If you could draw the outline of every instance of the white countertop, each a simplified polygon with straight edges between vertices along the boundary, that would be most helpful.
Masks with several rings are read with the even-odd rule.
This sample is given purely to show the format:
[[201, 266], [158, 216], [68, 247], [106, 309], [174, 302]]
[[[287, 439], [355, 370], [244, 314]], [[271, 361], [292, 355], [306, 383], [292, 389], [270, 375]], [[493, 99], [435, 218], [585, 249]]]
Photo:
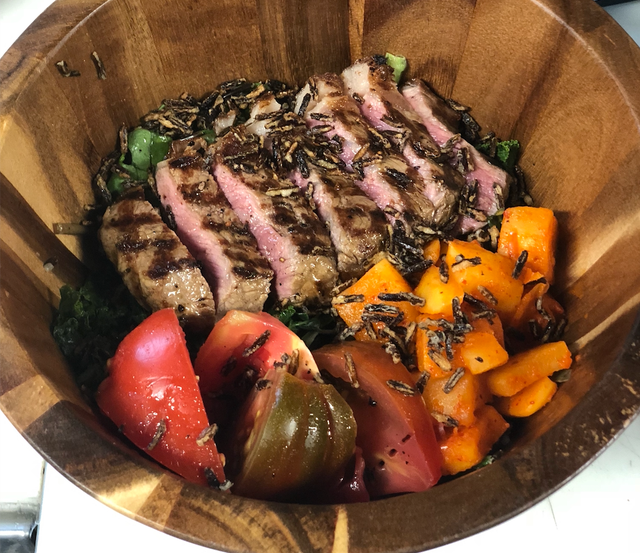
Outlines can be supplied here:
[[[620, 438], [585, 470], [561, 489], [528, 511], [496, 527], [461, 541], [433, 550], [438, 553], [456, 553], [477, 552], [506, 553], [600, 551], [620, 553], [640, 551], [640, 418], [628, 427]], [[156, 553], [203, 553], [211, 550], [177, 539], [145, 526], [115, 512], [78, 489], [50, 467], [46, 468], [40, 525], [36, 553], [98, 553], [152, 551]], [[0, 502], [19, 494], [32, 496], [37, 486], [41, 464], [39, 456], [9, 423], [4, 415], [0, 413]], [[0, 0], [0, 56], [24, 30], [53, 0]], [[640, 0], [607, 9], [636, 41], [640, 43]]]

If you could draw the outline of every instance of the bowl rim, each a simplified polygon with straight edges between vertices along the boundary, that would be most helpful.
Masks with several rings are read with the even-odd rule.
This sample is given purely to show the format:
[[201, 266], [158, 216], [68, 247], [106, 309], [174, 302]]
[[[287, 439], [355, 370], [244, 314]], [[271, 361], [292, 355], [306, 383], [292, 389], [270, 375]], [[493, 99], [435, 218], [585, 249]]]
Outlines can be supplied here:
[[[210, 504], [200, 521], [209, 521], [209, 526], [190, 532], [180, 528], [181, 519], [173, 520], [166, 515], [142, 515], [115, 496], [97, 493], [94, 481], [86, 468], [68, 466], [60, 449], [45, 450], [47, 428], [35, 421], [23, 426], [7, 401], [7, 396], [14, 388], [0, 389], [0, 408], [33, 447], [55, 468], [84, 491], [118, 511], [147, 525], [192, 542], [226, 551], [246, 551], [239, 536], [216, 532], [216, 510], [241, 517], [255, 517], [257, 513], [271, 513], [275, 518], [270, 521], [281, 540], [295, 551], [302, 531], [298, 528], [311, 517], [327, 536], [318, 539], [331, 550], [333, 541], [346, 537], [351, 551], [420, 551], [464, 538], [498, 524], [520, 513], [548, 496], [590, 464], [640, 414], [640, 313], [634, 323], [618, 356], [601, 378], [562, 420], [568, 424], [553, 426], [544, 434], [491, 466], [420, 494], [409, 494], [364, 504], [321, 506], [280, 504], [253, 500], [215, 492], [186, 482], [139, 455], [132, 455], [130, 449], [105, 431], [97, 430], [84, 411], [72, 403], [58, 398], [55, 388], [32, 367], [25, 369], [21, 382], [37, 379], [40, 392], [52, 398], [44, 417], [50, 416], [60, 429], [79, 429], [86, 438], [87, 462], [91, 462], [91, 452], [101, 451], [123, 466], [160, 483], [170, 481], [173, 488], [160, 493], [160, 498], [167, 501], [179, 501], [186, 506]], [[528, 0], [556, 20], [602, 64], [618, 87], [639, 129], [640, 91], [636, 90], [636, 69], [640, 64], [640, 50], [612, 18], [591, 0]], [[29, 27], [0, 60], [0, 122], [19, 99], [21, 92], [51, 61], [60, 47], [84, 22], [113, 0], [94, 0], [78, 5], [75, 0], [56, 0]], [[448, 505], [470, 498], [493, 506], [472, 524], [457, 529], [454, 521], [441, 521], [435, 536], [418, 526], [433, 502]], [[541, 492], [537, 487], [540, 475], [529, 466], [542, 452], [555, 464], [555, 473], [543, 475], [545, 486]], [[566, 425], [573, 429], [572, 439], [581, 445], [578, 453], [559, 449]], [[379, 527], [390, 527], [402, 536], [400, 541], [388, 532], [371, 537], [370, 526], [374, 519]], [[597, 400], [605, 389], [616, 390], [616, 406], [606, 406]], [[487, 495], [486, 482], [506, 480], [513, 484], [506, 489], [489, 488], [491, 493]], [[604, 421], [596, 432], [586, 422]], [[594, 29], [590, 23], [597, 16], [603, 23]], [[616, 47], [626, 48], [625, 56], [615, 55]], [[265, 551], [275, 551], [273, 543], [265, 543]], [[626, 304], [627, 310], [626, 315], [638, 306]]]

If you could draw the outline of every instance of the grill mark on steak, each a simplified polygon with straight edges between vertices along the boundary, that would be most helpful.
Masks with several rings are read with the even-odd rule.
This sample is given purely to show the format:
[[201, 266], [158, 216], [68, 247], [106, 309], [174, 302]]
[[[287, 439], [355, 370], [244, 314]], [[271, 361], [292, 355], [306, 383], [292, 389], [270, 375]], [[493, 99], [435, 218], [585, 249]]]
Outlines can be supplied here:
[[[500, 187], [502, 199], [506, 197], [513, 177], [494, 165], [470, 144], [456, 133], [456, 128], [451, 125], [455, 122], [456, 114], [422, 81], [415, 79], [406, 84], [402, 89], [402, 93], [412, 107], [420, 117], [429, 132], [440, 146], [448, 149], [449, 163], [461, 172], [467, 185], [478, 189], [474, 204], [467, 206], [486, 215], [493, 215], [504, 206], [493, 185]], [[460, 217], [457, 226], [462, 233], [482, 227], [485, 223], [463, 213]]]
[[165, 278], [169, 273], [181, 271], [185, 269], [198, 269], [198, 264], [192, 257], [186, 257], [178, 259], [174, 259], [167, 256], [164, 250], [156, 250], [152, 264], [152, 267], [145, 273], [151, 278], [157, 280]]
[[176, 221], [178, 235], [201, 265], [205, 277], [214, 291], [218, 308], [218, 318], [231, 309], [239, 309], [247, 311], [261, 311], [269, 293], [273, 273], [267, 261], [260, 253], [255, 239], [233, 210], [222, 191], [212, 176], [204, 159], [198, 153], [190, 152], [188, 156], [182, 156], [180, 163], [164, 162], [158, 165], [156, 177], [159, 192], [163, 205], [171, 210]]
[[[318, 215], [328, 228], [337, 257], [337, 268], [342, 278], [347, 279], [362, 276], [374, 261], [373, 257], [383, 251], [388, 234], [385, 217], [381, 210], [355, 184], [352, 175], [343, 170], [339, 155], [343, 149], [340, 141], [330, 140], [317, 130], [322, 126], [309, 129], [300, 116], [282, 110], [269, 92], [257, 99], [251, 112], [251, 117], [246, 127], [261, 136], [270, 147], [272, 164], [279, 175], [290, 180], [303, 191]], [[312, 94], [310, 89], [297, 110], [303, 111], [317, 93]], [[315, 119], [322, 121], [322, 116]]]
[[425, 193], [426, 185], [420, 175], [399, 155], [394, 150], [394, 146], [386, 134], [378, 131], [365, 121], [357, 101], [347, 93], [340, 77], [334, 74], [312, 76], [298, 95], [298, 102], [307, 89], [314, 88], [318, 91], [314, 100], [310, 102], [304, 117], [306, 124], [313, 128], [321, 125], [330, 127], [323, 134], [333, 140], [337, 138], [341, 145], [339, 156], [349, 170], [353, 171], [356, 178], [356, 184], [385, 212], [388, 219], [394, 226], [398, 220], [406, 226], [407, 233], [411, 233], [411, 226], [418, 225], [428, 227], [434, 225], [434, 208]]
[[209, 287], [202, 275], [196, 261], [174, 233], [162, 220], [158, 212], [146, 200], [130, 197], [111, 205], [104, 214], [99, 236], [107, 256], [116, 267], [125, 284], [140, 304], [153, 311], [165, 308], [172, 308], [183, 325], [195, 331], [205, 333], [210, 331], [215, 320], [215, 304]]
[[270, 166], [269, 153], [259, 147], [261, 139], [241, 128], [235, 128], [210, 148], [216, 180], [235, 211], [256, 238], [261, 252], [268, 260], [276, 275], [276, 288], [279, 298], [299, 301], [326, 302], [337, 279], [335, 256], [327, 229], [314, 213], [307, 199], [289, 183], [278, 177]]

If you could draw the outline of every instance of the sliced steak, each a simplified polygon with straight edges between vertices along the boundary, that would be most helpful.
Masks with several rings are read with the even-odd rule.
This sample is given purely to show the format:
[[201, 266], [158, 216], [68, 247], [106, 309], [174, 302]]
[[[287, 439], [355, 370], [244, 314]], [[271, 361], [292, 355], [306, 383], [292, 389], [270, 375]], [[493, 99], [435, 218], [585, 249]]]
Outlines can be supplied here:
[[336, 143], [332, 143], [323, 135], [309, 130], [302, 119], [293, 113], [280, 111], [280, 106], [270, 93], [254, 104], [247, 127], [270, 143], [272, 154], [281, 175], [295, 183], [312, 201], [312, 205], [329, 230], [332, 242], [337, 255], [337, 266], [341, 279], [346, 280], [362, 276], [375, 260], [376, 256], [383, 251], [388, 234], [385, 215], [365, 193], [355, 185], [353, 176], [340, 168]]
[[391, 142], [365, 121], [354, 98], [346, 94], [344, 86], [339, 76], [332, 74], [312, 76], [297, 96], [296, 109], [304, 118], [306, 123], [314, 130], [318, 129], [339, 145], [339, 156], [349, 170], [355, 173], [356, 183], [386, 214], [391, 223], [404, 222], [408, 227], [421, 226], [430, 227], [434, 225], [434, 207], [426, 194], [426, 185], [418, 173], [400, 156], [391, 151]]
[[450, 152], [450, 163], [464, 176], [471, 195], [475, 195], [475, 201], [468, 208], [469, 214], [463, 217], [459, 224], [462, 233], [473, 230], [483, 225], [487, 215], [492, 215], [504, 208], [504, 198], [508, 197], [509, 187], [512, 179], [506, 172], [492, 164], [479, 152], [458, 134], [454, 126], [455, 114], [422, 80], [412, 80], [403, 87], [402, 93], [412, 107], [419, 116], [438, 145]]
[[276, 275], [276, 290], [279, 298], [299, 302], [306, 301], [322, 303], [329, 301], [330, 292], [337, 280], [335, 257], [328, 231], [312, 209], [307, 199], [293, 183], [280, 179], [274, 171], [268, 167], [264, 153], [260, 147], [260, 138], [240, 128], [234, 128], [211, 148], [214, 176], [241, 221], [247, 224], [257, 241], [261, 253], [267, 258]]
[[194, 331], [208, 332], [213, 326], [215, 319], [215, 304], [211, 291], [194, 258], [172, 230], [164, 223], [156, 209], [146, 200], [135, 198], [128, 198], [110, 206], [105, 212], [99, 236], [108, 257], [116, 267], [127, 287], [141, 304], [153, 311], [172, 307], [182, 324]]
[[355, 185], [353, 177], [347, 173], [310, 166], [309, 175], [306, 179], [299, 171], [294, 171], [290, 178], [303, 190], [312, 197], [321, 220], [325, 222], [330, 231], [332, 242], [336, 251], [338, 270], [343, 281], [361, 277], [371, 266], [376, 261], [376, 257], [384, 251], [388, 233], [385, 215], [365, 193]]
[[464, 184], [464, 180], [447, 166], [439, 162], [440, 150], [419, 116], [399, 91], [393, 78], [393, 70], [383, 61], [376, 58], [368, 58], [358, 61], [343, 71], [342, 76], [348, 93], [354, 98], [358, 98], [358, 107], [370, 124], [393, 144], [413, 168], [417, 170], [425, 184], [424, 193], [434, 206], [434, 227], [447, 227], [457, 218], [457, 205], [460, 191]]
[[178, 236], [201, 265], [203, 273], [215, 294], [218, 319], [231, 309], [260, 312], [269, 294], [273, 274], [266, 259], [261, 256], [255, 239], [246, 226], [237, 217], [226, 198], [209, 172], [202, 157], [194, 153], [158, 163], [156, 173], [156, 183], [159, 196], [166, 211], [172, 214]]
[[360, 110], [368, 121], [379, 131], [384, 133], [402, 152], [405, 146], [409, 146], [421, 156], [439, 157], [440, 153], [439, 148], [425, 127], [422, 121], [399, 91], [393, 78], [393, 71], [383, 58], [370, 57], [357, 61], [342, 72], [342, 77], [347, 93], [357, 99]]

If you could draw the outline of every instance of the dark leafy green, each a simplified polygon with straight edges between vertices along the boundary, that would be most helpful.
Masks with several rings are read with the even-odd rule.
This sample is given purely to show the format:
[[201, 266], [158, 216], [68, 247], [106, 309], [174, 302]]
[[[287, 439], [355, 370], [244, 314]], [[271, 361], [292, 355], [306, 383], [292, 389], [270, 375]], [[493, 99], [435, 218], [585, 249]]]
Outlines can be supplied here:
[[[520, 144], [518, 140], [507, 140], [495, 142], [495, 155], [493, 158], [496, 164], [511, 174], [513, 175], [520, 151]], [[487, 155], [491, 155], [492, 146], [490, 141], [482, 141], [476, 144], [476, 148], [481, 152]]]
[[[170, 137], [157, 134], [142, 128], [136, 128], [128, 134], [128, 154], [121, 155], [118, 161], [119, 168], [128, 173], [132, 181], [146, 181], [149, 168], [153, 169], [168, 153], [172, 141]], [[110, 192], [115, 193], [122, 193], [126, 177], [114, 173], [109, 180], [107, 185]]]
[[284, 324], [292, 331], [300, 337], [310, 349], [314, 349], [331, 341], [338, 334], [337, 321], [329, 312], [312, 312], [304, 306], [296, 306], [290, 305], [281, 309], [280, 308], [272, 309], [269, 313], [280, 320]]
[[394, 73], [394, 79], [396, 83], [399, 83], [403, 72], [407, 69], [407, 61], [405, 57], [401, 56], [397, 56], [390, 53], [386, 53], [385, 56], [387, 65], [389, 65], [393, 69]]
[[79, 386], [93, 396], [101, 381], [106, 377], [106, 361], [114, 355], [120, 341], [149, 314], [137, 303], [122, 283], [105, 282], [105, 278], [88, 280], [78, 291], [67, 285], [61, 288], [61, 301], [52, 326], [52, 333], [61, 351], [67, 358]]

